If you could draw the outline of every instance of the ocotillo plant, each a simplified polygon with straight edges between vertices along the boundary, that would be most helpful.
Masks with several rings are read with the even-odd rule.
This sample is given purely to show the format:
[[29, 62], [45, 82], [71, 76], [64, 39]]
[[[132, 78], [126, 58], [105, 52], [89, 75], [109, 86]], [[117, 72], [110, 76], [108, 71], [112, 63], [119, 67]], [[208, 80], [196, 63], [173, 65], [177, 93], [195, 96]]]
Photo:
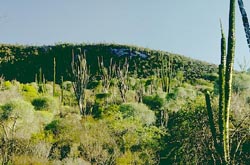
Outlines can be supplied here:
[[81, 49], [78, 50], [80, 51], [76, 54], [75, 55], [73, 49], [72, 52], [72, 64], [71, 62], [72, 70], [72, 75], [74, 92], [77, 99], [81, 115], [86, 115], [85, 100], [85, 90], [87, 86], [89, 79], [89, 73], [87, 65], [86, 57], [85, 56], [85, 51], [83, 55], [81, 52]]
[[230, 111], [231, 93], [232, 79], [233, 69], [235, 50], [235, 0], [230, 0], [229, 21], [228, 43], [227, 50], [227, 55], [226, 52], [226, 43], [223, 31], [222, 30], [221, 49], [221, 63], [219, 66], [219, 103], [219, 117], [218, 121], [219, 129], [219, 145], [217, 142], [217, 134], [215, 124], [213, 117], [213, 112], [211, 106], [210, 97], [208, 93], [206, 93], [206, 100], [209, 120], [210, 122], [210, 128], [213, 138], [215, 148], [218, 154], [221, 158], [223, 164], [230, 164], [230, 155], [229, 132], [229, 115]]

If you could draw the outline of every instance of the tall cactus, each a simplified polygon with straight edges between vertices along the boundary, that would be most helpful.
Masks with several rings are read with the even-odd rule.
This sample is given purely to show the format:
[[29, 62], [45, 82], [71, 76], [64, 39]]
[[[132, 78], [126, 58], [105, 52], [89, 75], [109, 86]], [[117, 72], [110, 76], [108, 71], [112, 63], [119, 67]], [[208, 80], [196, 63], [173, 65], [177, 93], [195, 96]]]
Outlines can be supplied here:
[[[223, 30], [222, 24], [220, 21], [221, 27], [221, 62], [219, 66], [219, 94], [220, 92], [219, 99], [219, 120], [218, 118], [219, 129], [220, 135], [219, 136], [220, 140], [219, 138], [220, 145], [221, 144], [223, 144], [223, 130], [224, 126], [223, 123], [224, 119], [223, 114], [225, 106], [224, 104], [225, 102], [225, 87], [224, 89], [225, 83], [225, 77], [226, 59], [226, 39]], [[224, 147], [221, 145], [220, 148], [220, 152], [221, 154], [224, 153]]]
[[87, 65], [86, 57], [85, 56], [85, 51], [83, 55], [81, 52], [81, 49], [79, 49], [77, 54], [74, 54], [74, 52], [72, 49], [72, 64], [71, 62], [72, 70], [73, 82], [72, 82], [74, 90], [74, 92], [78, 102], [79, 108], [81, 115], [86, 116], [87, 114], [86, 115], [85, 97], [85, 90], [86, 90], [89, 79], [89, 71]]
[[243, 24], [246, 36], [247, 42], [249, 48], [250, 50], [250, 28], [248, 19], [247, 14], [245, 10], [243, 0], [238, 0], [238, 3], [239, 7], [242, 17]]
[[165, 92], [170, 93], [171, 86], [172, 72], [172, 61], [170, 55], [168, 57], [161, 54], [160, 57], [162, 62], [160, 70], [160, 75], [162, 86], [162, 90]]
[[230, 160], [229, 127], [229, 118], [230, 108], [231, 96], [232, 88], [231, 90], [232, 82], [233, 66], [234, 62], [235, 48], [235, 0], [230, 0], [229, 21], [228, 43], [227, 48], [227, 55], [226, 52], [226, 43], [224, 34], [221, 25], [221, 63], [219, 66], [219, 115], [218, 113], [219, 118], [218, 122], [219, 128], [219, 147], [216, 138], [218, 133], [216, 132], [211, 105], [209, 94], [206, 94], [206, 100], [209, 120], [210, 122], [210, 129], [213, 137], [214, 143], [215, 148], [222, 160], [223, 164], [230, 164]]
[[124, 102], [126, 102], [126, 94], [128, 90], [128, 74], [129, 64], [127, 58], [126, 58], [124, 63], [121, 67], [121, 65], [117, 66], [117, 71], [116, 75], [117, 73], [118, 82], [118, 86], [123, 103]]
[[56, 79], [56, 60], [54, 57], [53, 62], [53, 95], [55, 98], [55, 93]]
[[116, 66], [111, 57], [109, 65], [107, 68], [104, 64], [103, 57], [98, 57], [98, 61], [99, 71], [101, 75], [103, 90], [104, 93], [108, 93], [109, 88], [111, 83], [111, 79], [115, 76], [115, 68]]
[[234, 60], [235, 50], [235, 0], [230, 0], [229, 20], [228, 42], [227, 49], [226, 65], [225, 76], [225, 108], [223, 114], [223, 139], [223, 144], [225, 160], [227, 162], [231, 161], [230, 160], [229, 139], [229, 116], [230, 110], [231, 94], [232, 88], [231, 90], [232, 82], [232, 77]]

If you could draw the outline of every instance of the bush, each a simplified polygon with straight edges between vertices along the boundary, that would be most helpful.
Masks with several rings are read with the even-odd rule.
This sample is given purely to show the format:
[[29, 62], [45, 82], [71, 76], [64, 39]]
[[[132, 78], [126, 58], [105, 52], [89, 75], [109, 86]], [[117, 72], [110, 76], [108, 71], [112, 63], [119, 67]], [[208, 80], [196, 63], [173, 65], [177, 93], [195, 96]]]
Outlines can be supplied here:
[[54, 116], [51, 112], [45, 111], [35, 111], [36, 120], [41, 124], [48, 124], [49, 123], [53, 120]]
[[25, 119], [27, 121], [33, 121], [34, 114], [33, 107], [30, 103], [22, 100], [13, 100], [5, 104], [1, 107], [2, 112], [1, 114], [1, 118], [5, 120], [12, 118], [18, 118]]
[[10, 101], [10, 100], [17, 99], [22, 99], [22, 97], [20, 93], [19, 92], [17, 87], [12, 87], [12, 88], [8, 90], [0, 91], [0, 104], [4, 104]]
[[156, 96], [144, 96], [143, 99], [143, 103], [147, 105], [150, 109], [154, 110], [158, 110], [162, 108], [164, 104], [164, 99], [159, 97], [159, 95], [154, 95]]
[[[0, 117], [3, 123], [6, 127], [7, 130], [8, 128], [8, 133], [10, 133], [14, 131], [14, 135], [18, 138], [23, 138], [28, 139], [31, 137], [32, 133], [39, 131], [39, 127], [35, 121], [34, 110], [32, 105], [28, 102], [21, 100], [13, 100], [9, 102], [0, 107]], [[15, 127], [12, 127], [12, 123], [13, 125], [15, 122]]]
[[48, 109], [49, 105], [48, 100], [48, 98], [37, 98], [32, 101], [32, 105], [34, 106], [36, 110], [39, 110]]
[[233, 79], [232, 86], [233, 92], [238, 93], [249, 93], [250, 89], [250, 84], [249, 86], [250, 80], [250, 75], [242, 73], [240, 74], [235, 74]]
[[4, 89], [8, 89], [7, 90], [11, 88], [12, 84], [10, 81], [5, 81], [4, 84]]
[[96, 95], [96, 99], [103, 99], [107, 98], [112, 94], [108, 93], [99, 93], [97, 94]]
[[36, 88], [31, 84], [25, 84], [21, 86], [22, 94], [25, 98], [25, 99], [29, 101], [37, 97], [38, 97], [38, 92]]
[[41, 96], [43, 97], [39, 97], [32, 100], [32, 104], [35, 108], [35, 110], [42, 111], [47, 111], [51, 112], [55, 114], [58, 113], [59, 108], [59, 104], [58, 100], [57, 100], [54, 98], [50, 96]]
[[155, 113], [153, 111], [149, 110], [147, 106], [143, 104], [139, 103], [125, 103], [120, 106], [120, 112], [121, 112], [123, 117], [126, 118], [130, 118], [130, 117], [134, 118], [139, 119], [142, 124], [149, 125], [154, 123], [156, 118], [155, 117]]

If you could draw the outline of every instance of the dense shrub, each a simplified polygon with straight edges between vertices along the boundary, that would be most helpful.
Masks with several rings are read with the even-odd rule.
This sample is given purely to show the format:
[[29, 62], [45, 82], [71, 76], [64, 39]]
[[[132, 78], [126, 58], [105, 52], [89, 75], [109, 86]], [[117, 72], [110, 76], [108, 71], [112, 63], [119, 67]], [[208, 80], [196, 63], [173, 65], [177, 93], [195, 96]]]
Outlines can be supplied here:
[[54, 114], [50, 112], [46, 111], [35, 111], [35, 114], [37, 122], [38, 122], [43, 125], [50, 123], [53, 119], [54, 118]]
[[8, 90], [6, 90], [0, 91], [0, 104], [4, 104], [10, 101], [10, 100], [17, 99], [22, 100], [23, 98], [21, 94], [20, 95], [18, 87], [15, 86], [13, 87]]
[[209, 133], [209, 128], [207, 119], [207, 115], [205, 107], [201, 104], [196, 102], [190, 102], [180, 110], [176, 112], [169, 112], [169, 118], [168, 127], [169, 135], [166, 139], [167, 146], [165, 149], [164, 159], [162, 161], [163, 164], [186, 164], [187, 162], [191, 164], [211, 164], [213, 161], [213, 156], [210, 154], [215, 151], [211, 148], [212, 142], [211, 136]]
[[164, 99], [159, 96], [160, 95], [157, 95], [153, 96], [144, 96], [143, 99], [143, 103], [145, 104], [153, 110], [157, 110], [161, 109], [164, 104]]
[[11, 88], [12, 87], [12, 83], [9, 81], [5, 81], [4, 84], [4, 89], [8, 89], [7, 90]]
[[35, 110], [40, 110], [38, 111], [44, 110], [42, 111], [47, 111], [51, 112], [55, 114], [58, 113], [59, 109], [59, 101], [57, 99], [50, 96], [40, 96], [42, 97], [38, 97], [32, 100], [32, 104], [35, 108]]
[[[13, 131], [15, 132], [15, 136], [19, 138], [30, 138], [31, 134], [40, 130], [39, 129], [38, 123], [35, 122], [35, 118], [33, 106], [28, 102], [21, 100], [12, 100], [0, 107], [0, 117], [3, 123], [4, 128], [5, 126], [8, 131], [9, 134]], [[12, 123], [13, 125], [15, 122], [15, 127], [12, 127]]]
[[120, 106], [120, 112], [121, 112], [123, 117], [126, 118], [130, 118], [130, 117], [135, 119], [139, 119], [141, 123], [145, 124], [146, 125], [150, 125], [154, 123], [155, 121], [155, 115], [153, 111], [148, 109], [149, 108], [145, 105], [141, 103], [125, 103]]
[[33, 100], [32, 101], [32, 105], [36, 108], [34, 109], [39, 110], [48, 109], [49, 105], [48, 100], [48, 98], [37, 98]]
[[26, 100], [30, 101], [31, 100], [37, 97], [38, 97], [38, 90], [34, 85], [30, 84], [23, 84], [21, 87], [22, 94]]
[[233, 92], [238, 93], [249, 93], [250, 89], [250, 75], [248, 74], [242, 73], [238, 73], [240, 74], [235, 74], [234, 77], [232, 84], [232, 86]]
[[30, 103], [22, 100], [12, 100], [2, 106], [1, 107], [1, 118], [5, 120], [7, 120], [13, 118], [18, 118], [25, 119], [27, 121], [33, 121], [34, 116], [34, 112], [33, 107]]

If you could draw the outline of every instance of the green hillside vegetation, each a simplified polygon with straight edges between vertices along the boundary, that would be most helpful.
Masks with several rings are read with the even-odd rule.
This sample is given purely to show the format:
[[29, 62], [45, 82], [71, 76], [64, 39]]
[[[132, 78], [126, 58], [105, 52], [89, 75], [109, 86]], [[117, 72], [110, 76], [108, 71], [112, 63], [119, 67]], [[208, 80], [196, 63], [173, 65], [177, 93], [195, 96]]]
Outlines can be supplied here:
[[134, 46], [130, 46], [113, 44], [82, 44], [78, 45], [70, 44], [59, 44], [52, 46], [34, 46], [12, 45], [0, 44], [0, 75], [4, 76], [6, 80], [11, 80], [15, 79], [21, 82], [33, 82], [35, 79], [35, 75], [39, 73], [39, 69], [41, 68], [46, 80], [51, 81], [53, 80], [53, 74], [51, 74], [53, 70], [53, 59], [55, 58], [57, 64], [56, 68], [57, 80], [58, 84], [60, 81], [60, 77], [63, 76], [65, 80], [71, 80], [70, 76], [71, 72], [72, 50], [82, 49], [80, 50], [85, 51], [88, 64], [90, 68], [91, 75], [94, 76], [98, 74], [98, 57], [103, 58], [104, 66], [109, 66], [110, 60], [112, 57], [114, 64], [123, 63], [125, 58], [127, 58], [130, 65], [129, 69], [133, 74], [136, 70], [138, 77], [146, 77], [155, 75], [156, 70], [161, 67], [162, 59], [170, 60], [173, 73], [171, 74], [175, 75], [179, 72], [183, 72], [184, 80], [191, 81], [197, 78], [213, 80], [217, 72], [217, 66], [204, 62], [188, 58], [183, 56], [161, 51], [151, 50], [146, 48], [142, 48]]
[[[0, 131], [1, 141], [0, 161], [4, 164], [148, 164], [184, 164], [188, 162], [192, 164], [211, 164], [215, 163], [214, 157], [215, 149], [212, 142], [212, 136], [209, 132], [209, 122], [205, 102], [204, 91], [211, 91], [214, 102], [212, 104], [214, 111], [218, 109], [216, 102], [218, 98], [218, 81], [217, 67], [206, 63], [190, 59], [185, 57], [164, 52], [128, 46], [100, 44], [94, 45], [79, 45], [62, 44], [54, 46], [40, 47], [9, 45], [1, 45], [1, 71], [2, 77], [0, 83], [0, 107], [1, 127]], [[233, 96], [230, 128], [232, 133], [232, 149], [234, 153], [234, 160], [244, 165], [250, 161], [249, 110], [249, 88], [250, 75], [245, 72], [235, 74], [233, 85]], [[78, 48], [85, 50], [89, 79], [84, 90], [83, 109], [84, 113], [79, 112], [78, 100], [75, 96], [71, 66], [73, 49], [73, 57], [80, 53]], [[147, 55], [147, 58], [139, 56], [128, 57], [113, 55], [111, 49], [124, 49], [129, 50], [133, 53], [137, 51]], [[240, 140], [240, 147], [237, 146]]]

